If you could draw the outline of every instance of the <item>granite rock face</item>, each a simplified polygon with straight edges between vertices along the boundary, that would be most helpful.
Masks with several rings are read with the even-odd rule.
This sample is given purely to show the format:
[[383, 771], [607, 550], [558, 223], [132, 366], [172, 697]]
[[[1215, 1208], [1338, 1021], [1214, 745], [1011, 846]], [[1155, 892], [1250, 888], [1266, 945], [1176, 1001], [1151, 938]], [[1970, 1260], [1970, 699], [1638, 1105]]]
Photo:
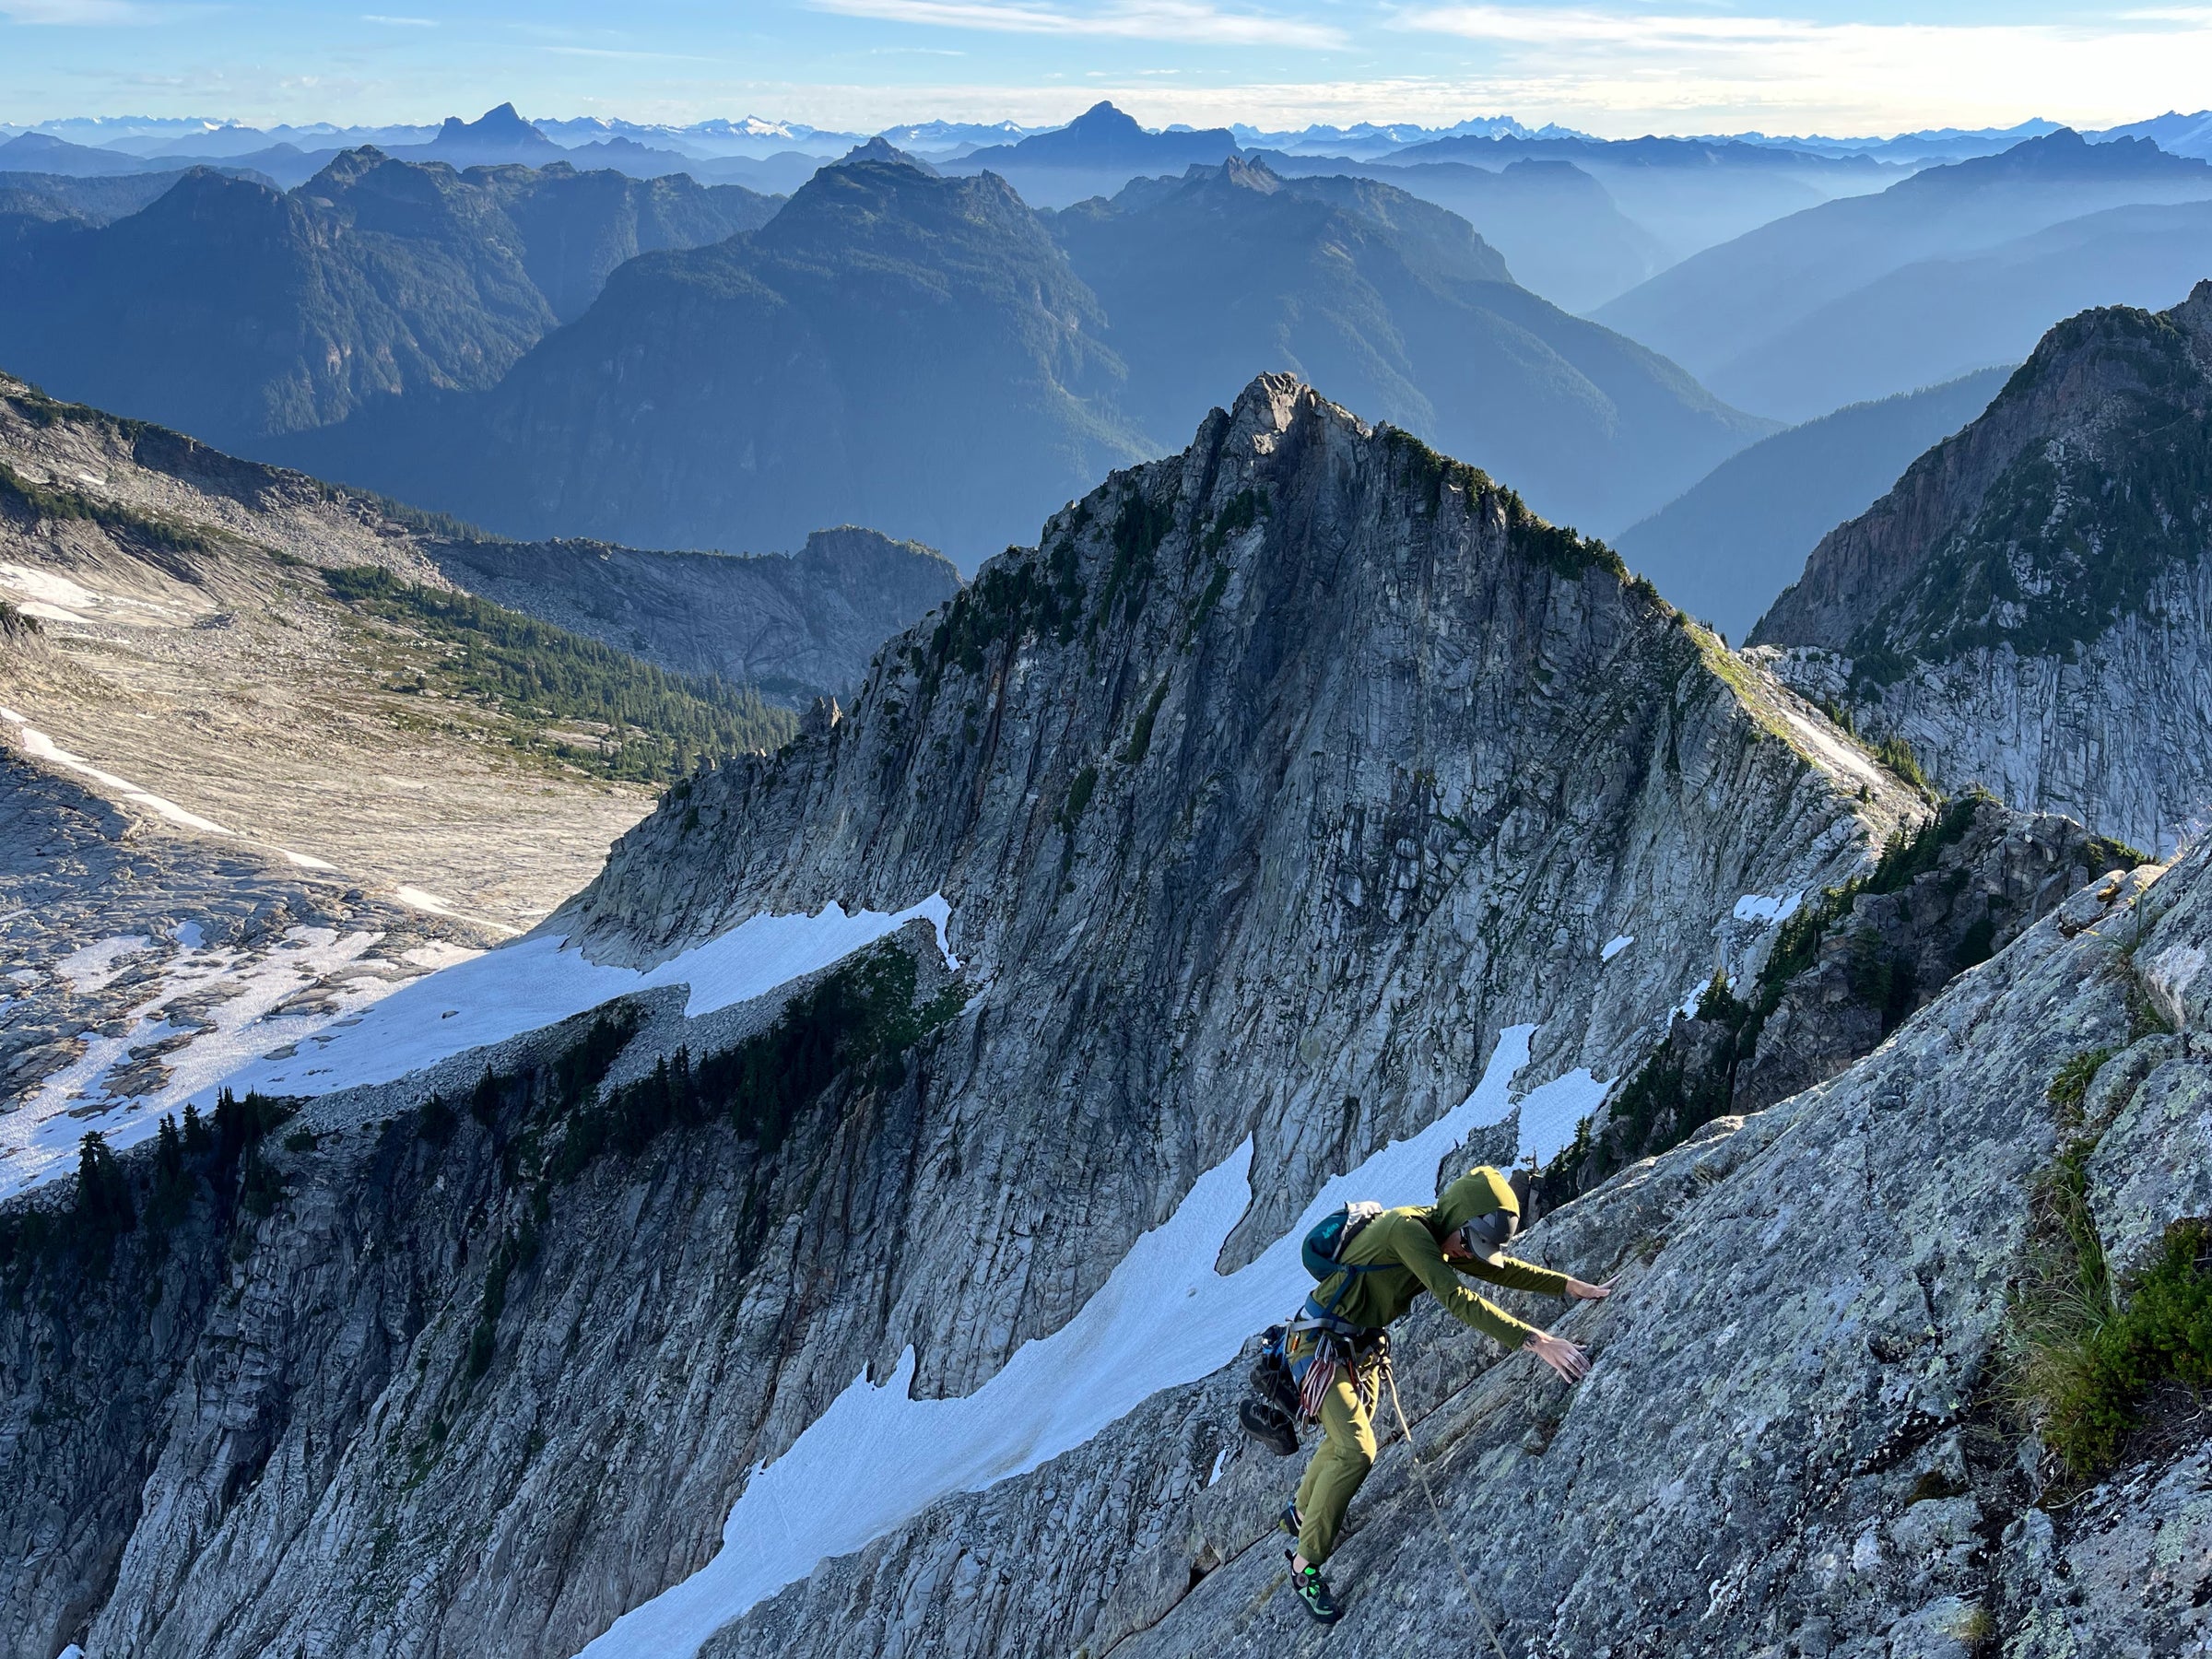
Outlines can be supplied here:
[[1592, 1189], [1644, 1156], [1665, 1149], [1714, 1117], [1757, 1112], [1837, 1075], [1870, 1053], [1962, 971], [1977, 965], [2089, 884], [2133, 866], [2136, 854], [2053, 814], [2020, 814], [1983, 794], [1946, 801], [1928, 820], [1887, 846], [1873, 870], [1841, 887], [1805, 897], [1754, 971], [1709, 987], [1675, 1014], [1665, 1041], [1610, 1099], [1605, 1117], [1544, 1170], [1537, 1186], [1547, 1206]]
[[[1796, 1655], [2198, 1653], [2212, 1567], [2212, 1501], [2201, 1435], [2084, 1493], [2045, 1495], [2035, 1442], [1994, 1407], [2011, 1282], [2028, 1232], [2032, 1188], [2061, 1139], [2048, 1086], [2078, 1055], [2125, 1049], [2144, 989], [2128, 946], [2144, 925], [2152, 950], [2196, 949], [2212, 929], [2212, 860], [2201, 850], [2168, 874], [2147, 868], [2086, 888], [1915, 1015], [1877, 1052], [1835, 1079], [1749, 1118], [1730, 1117], [1540, 1220], [1525, 1253], [1589, 1278], [1615, 1276], [1616, 1295], [1554, 1322], [1597, 1354], [1593, 1377], [1571, 1392], [1525, 1356], [1505, 1359], [1429, 1309], [1396, 1334], [1401, 1388], [1429, 1483], [1509, 1655]], [[1347, 1617], [1324, 1637], [1288, 1596], [1272, 1516], [1298, 1465], [1218, 1441], [1235, 1396], [1233, 1375], [1156, 1400], [1078, 1451], [982, 1494], [953, 1500], [761, 1606], [709, 1644], [714, 1655], [836, 1653], [849, 1639], [888, 1654], [1381, 1654], [1488, 1649], [1402, 1441], [1387, 1441], [1330, 1571]], [[2127, 1117], [2143, 1075], [2113, 1058], [2098, 1084]], [[2124, 1218], [2100, 1198], [2096, 1224], [2117, 1231]]]
[[2151, 852], [2170, 852], [2212, 804], [2212, 565], [2205, 558], [2212, 511], [2203, 480], [2212, 444], [2212, 282], [2160, 314], [2122, 308], [2085, 312], [2054, 327], [1980, 419], [1924, 454], [1868, 512], [1830, 533], [1750, 636], [1775, 671], [1809, 696], [1847, 709], [1870, 737], [1906, 739], [1932, 777], [1952, 790], [1978, 782], [2023, 809], [2058, 811]]
[[[24, 1645], [88, 1631], [92, 1653], [568, 1652], [708, 1561], [753, 1467], [787, 1451], [858, 1375], [888, 1379], [911, 1347], [916, 1397], [966, 1394], [1088, 1304], [1117, 1262], [1250, 1140], [1253, 1199], [1219, 1254], [1233, 1271], [1281, 1234], [1324, 1182], [1465, 1100], [1512, 1027], [1538, 1027], [1523, 1084], [1629, 1067], [1714, 963], [1754, 967], [1787, 896], [1842, 880], [1925, 806], [1811, 710], [1630, 582], [1601, 548], [1531, 518], [1509, 491], [1281, 378], [1259, 381], [1182, 455], [1115, 476], [879, 655], [851, 705], [775, 755], [694, 777], [619, 844], [604, 876], [553, 924], [602, 961], [654, 962], [763, 912], [908, 909], [941, 892], [959, 977], [948, 982], [925, 928], [902, 943], [915, 1009], [843, 1018], [822, 976], [697, 1021], [671, 992], [638, 996], [603, 1039], [590, 1018], [315, 1104], [256, 1152], [278, 1178], [208, 1165], [193, 1247], [152, 1264], [149, 1228], [121, 1236], [109, 1275], [19, 1254], [0, 1345], [18, 1507], [0, 1611]], [[791, 1041], [773, 1075], [816, 1051], [789, 1014], [842, 1055], [794, 1111], [659, 1109], [630, 1086], [755, 1041]], [[1138, 1407], [1175, 1448], [1069, 1453], [1147, 1504], [1093, 1517], [1132, 1538], [1230, 1448], [1173, 1390]], [[1124, 1596], [1128, 1630], [1153, 1619], [1190, 1566], [1160, 1556]], [[1618, 1196], [1633, 1243], [1702, 1185], [1682, 1154], [1663, 1203]], [[1507, 1160], [1573, 1129], [1510, 1116], [1465, 1154]], [[974, 1644], [1033, 1652], [1029, 1627], [977, 1625]], [[1056, 1534], [1032, 1512], [1009, 1574]], [[116, 1498], [79, 1521], [66, 1494], [89, 1486]], [[157, 1172], [134, 1154], [124, 1172], [147, 1206]], [[1072, 1583], [1055, 1629], [1088, 1617]]]

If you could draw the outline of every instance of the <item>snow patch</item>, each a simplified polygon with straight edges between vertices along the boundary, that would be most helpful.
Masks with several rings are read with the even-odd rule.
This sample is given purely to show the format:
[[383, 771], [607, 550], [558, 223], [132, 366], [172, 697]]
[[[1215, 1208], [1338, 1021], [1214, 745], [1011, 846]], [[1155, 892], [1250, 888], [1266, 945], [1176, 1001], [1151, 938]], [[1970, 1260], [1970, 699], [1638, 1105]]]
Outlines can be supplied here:
[[1634, 936], [1625, 934], [1614, 937], [1606, 943], [1600, 951], [1601, 962], [1608, 962], [1634, 943]]
[[121, 971], [122, 959], [147, 947], [153, 942], [147, 935], [116, 935], [85, 946], [54, 962], [53, 969], [80, 994], [106, 988]]
[[0, 706], [0, 719], [17, 727], [17, 738], [27, 754], [81, 774], [171, 821], [209, 833], [229, 836], [230, 830], [100, 769], [76, 755], [60, 748], [44, 734], [29, 725], [21, 714]]
[[775, 1463], [756, 1467], [726, 1521], [722, 1551], [700, 1571], [625, 1615], [582, 1652], [592, 1659], [690, 1659], [708, 1636], [829, 1558], [859, 1549], [940, 1499], [1024, 1473], [1090, 1438], [1159, 1390], [1201, 1379], [1235, 1359], [1248, 1336], [1296, 1307], [1311, 1285], [1298, 1256], [1304, 1232], [1323, 1215], [1357, 1196], [1393, 1205], [1430, 1201], [1438, 1161], [1477, 1127], [1506, 1116], [1511, 1078], [1527, 1063], [1534, 1025], [1503, 1030], [1482, 1077], [1462, 1104], [1414, 1136], [1392, 1144], [1323, 1187], [1296, 1225], [1251, 1265], [1228, 1277], [1215, 1270], [1221, 1248], [1251, 1203], [1251, 1139], [1197, 1181], [1168, 1222], [1140, 1238], [1083, 1309], [1055, 1334], [1026, 1344], [974, 1394], [952, 1400], [911, 1398], [916, 1359], [911, 1347], [881, 1386], [861, 1374]]
[[[265, 953], [182, 946], [170, 958], [152, 991], [117, 1017], [127, 1024], [123, 1036], [85, 1035], [86, 1047], [76, 1062], [47, 1077], [18, 1108], [0, 1118], [0, 1198], [73, 1169], [77, 1141], [88, 1130], [97, 1130], [118, 1150], [154, 1135], [161, 1115], [190, 1101], [210, 1106], [218, 1088], [256, 1055], [277, 1045], [298, 1042], [392, 992], [392, 982], [367, 976], [326, 988], [314, 1011], [282, 1013], [284, 1004], [362, 956], [382, 935], [297, 927], [288, 930], [277, 949]], [[172, 1042], [158, 1058], [165, 1075], [153, 1088], [134, 1092], [111, 1088], [111, 1076], [137, 1052]], [[203, 1013], [183, 1023], [171, 1023], [171, 1004], [188, 994], [197, 1004], [213, 994]], [[144, 940], [109, 940], [75, 954], [78, 958], [122, 944], [148, 945]]]
[[1804, 888], [1783, 896], [1769, 896], [1747, 894], [1739, 897], [1732, 912], [1734, 918], [1740, 921], [1777, 924], [1790, 918], [1799, 908], [1805, 896]]
[[[67, 611], [88, 612], [108, 602], [107, 597], [57, 574], [10, 562], [0, 562], [0, 585], [25, 595], [28, 600]], [[85, 620], [81, 615], [69, 619]]]
[[1541, 1167], [1571, 1144], [1582, 1122], [1599, 1108], [1611, 1084], [1596, 1079], [1589, 1068], [1576, 1068], [1535, 1088], [1520, 1101], [1518, 1159], [1524, 1162], [1532, 1159]]
[[[636, 990], [682, 983], [691, 987], [686, 1011], [692, 1018], [742, 1002], [834, 963], [917, 918], [931, 920], [944, 949], [950, 910], [941, 893], [895, 915], [865, 910], [849, 916], [834, 902], [817, 915], [759, 915], [648, 971], [593, 964], [558, 936], [530, 937], [483, 954], [439, 945], [407, 952], [404, 959], [438, 970], [401, 983], [366, 974], [325, 988], [316, 1011], [280, 1015], [283, 1002], [361, 956], [382, 935], [294, 928], [270, 956], [184, 950], [171, 964], [158, 992], [123, 1015], [133, 1023], [126, 1037], [91, 1038], [78, 1061], [48, 1077], [23, 1109], [0, 1118], [0, 1197], [65, 1171], [82, 1133], [99, 1129], [118, 1149], [153, 1135], [161, 1114], [191, 1103], [208, 1109], [220, 1089], [311, 1097], [394, 1079], [460, 1053], [539, 1029]], [[161, 1057], [169, 1077], [152, 1091], [111, 1095], [105, 1082], [131, 1053], [189, 1030], [169, 1026], [165, 1006], [180, 993], [215, 985], [228, 994], [206, 1017], [215, 1024]]]

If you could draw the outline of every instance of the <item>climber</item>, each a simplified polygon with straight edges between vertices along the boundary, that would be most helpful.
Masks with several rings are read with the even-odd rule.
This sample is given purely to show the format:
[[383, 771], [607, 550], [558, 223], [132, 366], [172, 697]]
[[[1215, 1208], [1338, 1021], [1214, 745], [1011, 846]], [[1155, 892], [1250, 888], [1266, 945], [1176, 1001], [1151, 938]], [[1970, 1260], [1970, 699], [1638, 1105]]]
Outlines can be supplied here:
[[1299, 1540], [1291, 1558], [1293, 1585], [1303, 1606], [1320, 1623], [1333, 1623], [1340, 1615], [1320, 1570], [1335, 1547], [1347, 1507], [1373, 1465], [1378, 1446], [1372, 1424], [1388, 1325], [1406, 1314], [1425, 1289], [1456, 1318], [1512, 1349], [1527, 1348], [1569, 1383], [1584, 1377], [1590, 1363], [1576, 1344], [1531, 1327], [1467, 1288], [1458, 1275], [1472, 1276], [1507, 1288], [1583, 1300], [1603, 1300], [1611, 1288], [1508, 1258], [1502, 1249], [1518, 1230], [1522, 1205], [1512, 1184], [1494, 1168], [1479, 1167], [1446, 1185], [1434, 1205], [1385, 1209], [1362, 1225], [1335, 1255], [1348, 1269], [1319, 1283], [1287, 1337], [1286, 1353], [1301, 1381], [1312, 1363], [1337, 1362], [1317, 1412], [1324, 1437], [1280, 1524]]

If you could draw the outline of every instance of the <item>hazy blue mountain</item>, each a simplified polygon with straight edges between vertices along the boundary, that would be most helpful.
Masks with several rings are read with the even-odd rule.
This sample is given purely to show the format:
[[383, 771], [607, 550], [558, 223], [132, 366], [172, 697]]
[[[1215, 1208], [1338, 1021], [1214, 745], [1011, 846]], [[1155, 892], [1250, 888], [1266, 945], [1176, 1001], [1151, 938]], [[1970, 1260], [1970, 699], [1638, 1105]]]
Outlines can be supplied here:
[[1835, 300], [1711, 374], [1709, 383], [1735, 402], [1789, 417], [1898, 390], [1929, 377], [1947, 376], [1982, 362], [2024, 359], [2052, 324], [2078, 311], [2109, 304], [2160, 310], [2179, 302], [2212, 266], [2212, 201], [2114, 208], [2066, 221], [1972, 256], [1915, 262]]
[[1575, 163], [1553, 159], [1521, 159], [1495, 171], [1465, 162], [1362, 162], [1265, 150], [1252, 154], [1283, 177], [1350, 175], [1389, 183], [1466, 218], [1488, 243], [1500, 251], [1521, 283], [1570, 312], [1585, 312], [1638, 284], [1670, 262], [1659, 239], [1624, 215], [1604, 185]]
[[1677, 606], [1739, 642], [1779, 593], [1797, 577], [1810, 550], [1830, 528], [1865, 511], [1920, 453], [1979, 416], [2004, 385], [2009, 368], [1987, 369], [1934, 387], [1847, 407], [1764, 439], [1723, 462], [1689, 490], [1616, 538], [1621, 556]]
[[[130, 155], [83, 146], [43, 133], [27, 133], [0, 142], [0, 169], [8, 171], [30, 171], [68, 176], [89, 177], [156, 171], [145, 159]], [[162, 164], [168, 171], [174, 171], [174, 162]]]
[[286, 453], [303, 464], [451, 509], [503, 532], [631, 537], [646, 530], [663, 545], [734, 550], [794, 545], [820, 524], [850, 519], [944, 548], [965, 567], [1020, 535], [1100, 472], [1141, 456], [1147, 444], [1116, 408], [1123, 366], [1103, 342], [1104, 314], [1038, 218], [1002, 179], [935, 177], [877, 141], [814, 176], [766, 226], [705, 248], [645, 255], [621, 266], [581, 320], [541, 341], [492, 392], [428, 406], [406, 400], [298, 441]]
[[1015, 144], [989, 147], [944, 163], [947, 171], [971, 174], [990, 171], [1004, 177], [1035, 207], [1060, 207], [1096, 195], [1113, 194], [1134, 177], [1182, 172], [1192, 165], [1216, 165], [1241, 150], [1228, 128], [1150, 133], [1110, 102], [1100, 101], [1066, 126], [1028, 137]]
[[782, 202], [734, 184], [705, 185], [680, 172], [646, 180], [606, 169], [581, 171], [564, 160], [535, 168], [518, 166], [469, 170], [462, 182], [487, 194], [521, 238], [523, 265], [560, 322], [572, 321], [587, 309], [617, 265], [642, 252], [700, 246], [768, 222]]
[[27, 172], [0, 172], [0, 215], [20, 215], [87, 224], [103, 224], [143, 208], [172, 188], [182, 176], [182, 170], [170, 171], [90, 176]]
[[[1822, 307], [1914, 262], [1977, 253], [2067, 219], [2123, 204], [2212, 198], [2212, 163], [2168, 155], [2144, 139], [2092, 145], [2065, 129], [1997, 155], [1925, 170], [1879, 194], [1831, 202], [1786, 218], [1698, 254], [1599, 309], [1596, 317], [1706, 377], [1771, 350], [1773, 342]], [[1821, 412], [1801, 398], [1760, 411], [1801, 415]], [[1778, 362], [1773, 379], [1786, 384], [1789, 369]]]
[[541, 165], [563, 159], [569, 152], [522, 118], [511, 102], [499, 105], [472, 123], [448, 117], [435, 136], [423, 145], [395, 146], [388, 153], [400, 159], [445, 162], [456, 168], [519, 162], [527, 165]]
[[1453, 161], [1498, 170], [1522, 159], [1571, 161], [1604, 184], [1624, 214], [1656, 238], [1671, 263], [1773, 220], [1838, 197], [1880, 190], [1904, 169], [1858, 155], [1824, 155], [1799, 148], [1736, 140], [1646, 137], [1617, 142], [1577, 135], [1503, 135], [1447, 138], [1405, 148], [1392, 159], [1402, 165]]
[[369, 149], [347, 152], [292, 194], [194, 169], [144, 209], [102, 225], [63, 226], [12, 255], [9, 304], [0, 311], [0, 359], [58, 394], [174, 426], [233, 448], [338, 419], [372, 396], [489, 385], [562, 315], [581, 312], [612, 266], [641, 248], [717, 239], [766, 218], [773, 204], [738, 190], [708, 191], [685, 179], [647, 183], [611, 174], [516, 168], [468, 174], [393, 160]]
[[1112, 320], [1108, 339], [1129, 368], [1124, 406], [1159, 447], [1232, 398], [1254, 371], [1292, 371], [1370, 420], [1387, 420], [1515, 484], [1546, 516], [1608, 530], [1648, 511], [1759, 433], [1761, 426], [1720, 404], [1672, 364], [1597, 325], [1569, 315], [1515, 283], [1505, 261], [1458, 216], [1374, 180], [1336, 177], [1283, 180], [1264, 165], [1234, 160], [1174, 180], [1140, 180], [1110, 202], [1093, 200], [1053, 217], [1053, 230]]
[[829, 159], [808, 151], [788, 148], [761, 157], [741, 156], [722, 157], [695, 163], [686, 171], [702, 182], [735, 183], [763, 194], [790, 194], [803, 185]]
[[2161, 116], [2112, 128], [2099, 135], [2100, 138], [2138, 137], [2150, 140], [2171, 154], [2212, 159], [2212, 110], [2202, 110], [2194, 113], [2168, 112]]

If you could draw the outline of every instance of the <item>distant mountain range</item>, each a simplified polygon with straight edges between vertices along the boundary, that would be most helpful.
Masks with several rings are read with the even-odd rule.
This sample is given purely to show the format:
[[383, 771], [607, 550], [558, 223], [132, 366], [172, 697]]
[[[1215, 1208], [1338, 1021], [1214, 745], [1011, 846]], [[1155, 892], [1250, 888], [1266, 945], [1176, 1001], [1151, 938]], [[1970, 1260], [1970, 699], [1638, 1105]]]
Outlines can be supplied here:
[[1909, 170], [1861, 155], [1829, 155], [1762, 143], [1648, 136], [1621, 142], [1575, 136], [1457, 136], [1407, 147], [1393, 159], [1405, 165], [1453, 160], [1498, 170], [1522, 159], [1567, 161], [1592, 174], [1611, 193], [1624, 213], [1655, 237], [1671, 261], [1831, 198], [1878, 191]]
[[1063, 207], [1093, 195], [1112, 194], [1135, 177], [1181, 173], [1192, 166], [1216, 165], [1241, 152], [1235, 135], [1228, 129], [1150, 132], [1108, 101], [1100, 101], [1067, 126], [1021, 139], [1018, 143], [990, 147], [942, 163], [947, 171], [971, 174], [990, 171], [1006, 179], [1033, 207]]
[[1450, 210], [1469, 221], [1506, 259], [1518, 281], [1570, 312], [1584, 312], [1644, 280], [1670, 262], [1659, 239], [1623, 213], [1607, 189], [1592, 174], [1570, 161], [1524, 159], [1494, 171], [1466, 162], [1361, 162], [1275, 151], [1248, 152], [1283, 177], [1354, 176], [1387, 183]]
[[1846, 408], [1764, 439], [1724, 461], [1688, 492], [1616, 538], [1621, 556], [1675, 604], [1739, 642], [1783, 589], [1797, 578], [1811, 549], [1830, 529], [1866, 510], [1920, 453], [1976, 418], [2000, 390], [2011, 371], [2002, 367], [1984, 370], [1944, 384]]
[[2115, 207], [2067, 220], [1976, 253], [1915, 261], [1823, 306], [1712, 377], [1746, 406], [1791, 413], [1884, 395], [1927, 377], [1951, 375], [1982, 362], [2022, 359], [2054, 321], [2095, 305], [2128, 304], [2160, 309], [2177, 302], [2212, 266], [2212, 200]]
[[714, 245], [632, 260], [585, 315], [529, 350], [496, 387], [472, 396], [400, 400], [288, 441], [280, 453], [299, 465], [443, 507], [516, 535], [584, 535], [663, 545], [726, 547], [788, 545], [826, 519], [870, 523], [945, 548], [966, 565], [1016, 538], [1088, 477], [1159, 451], [1260, 368], [1297, 369], [1332, 385], [1351, 404], [1516, 478], [1539, 512], [1605, 529], [1649, 512], [1765, 429], [1712, 398], [1672, 364], [1527, 292], [1464, 220], [1384, 184], [1347, 179], [1286, 181], [1243, 161], [1132, 186], [1116, 198], [1042, 218], [997, 176], [944, 177], [877, 142], [815, 175], [765, 227]]
[[1339, 177], [1283, 180], [1264, 165], [1233, 160], [1171, 181], [1139, 181], [1108, 203], [1089, 202], [1052, 218], [1053, 233], [1111, 319], [1106, 337], [1129, 369], [1123, 406], [1157, 445], [1230, 399], [1253, 369], [1295, 372], [1372, 420], [1387, 420], [1517, 482], [1544, 511], [1610, 527], [1758, 434], [1758, 426], [1718, 403], [1673, 365], [1600, 327], [1568, 314], [1515, 283], [1506, 263], [1463, 218], [1382, 182]]
[[292, 194], [195, 169], [143, 208], [103, 223], [72, 205], [88, 191], [53, 191], [13, 222], [8, 304], [0, 310], [0, 362], [67, 394], [234, 447], [339, 419], [371, 397], [490, 384], [547, 330], [584, 311], [613, 267], [641, 250], [712, 241], [766, 220], [774, 202], [733, 186], [708, 188], [684, 178], [648, 182], [570, 170], [510, 168], [467, 173], [403, 162], [369, 149], [347, 152]]
[[[1801, 420], [1853, 399], [1897, 391], [2023, 347], [2001, 331], [1982, 334], [1959, 354], [1933, 363], [1921, 355], [1923, 284], [1958, 286], [1959, 274], [1942, 264], [1983, 254], [2064, 221], [2118, 206], [2212, 198], [2212, 163], [2167, 154], [2143, 138], [2094, 145], [2063, 129], [1998, 155], [1926, 170], [1878, 194], [1836, 201], [1790, 216], [1695, 255], [1599, 309], [1596, 318], [1677, 360], [1721, 394], [1766, 413]], [[2031, 296], [2040, 278], [2025, 271], [2030, 258], [2008, 257], [2012, 276], [1983, 278]], [[2044, 307], [2039, 328], [2064, 313], [2065, 279], [2053, 277], [2053, 299], [2029, 298], [2027, 310]], [[1911, 265], [1919, 275], [1872, 293], [1875, 285]], [[1910, 346], [1891, 351], [1880, 336], [1893, 327]], [[1824, 316], [1825, 308], [1841, 305], [1851, 324]]]
[[967, 563], [1014, 537], [1091, 476], [1147, 453], [1146, 438], [1117, 408], [1124, 370], [1102, 338], [1106, 318], [1039, 219], [1003, 180], [931, 175], [878, 142], [814, 178], [753, 235], [630, 261], [581, 320], [546, 339], [488, 393], [427, 406], [402, 402], [295, 441], [287, 456], [454, 510], [496, 528], [534, 536], [558, 532], [702, 548], [788, 546], [825, 521], [868, 522], [947, 549]]

